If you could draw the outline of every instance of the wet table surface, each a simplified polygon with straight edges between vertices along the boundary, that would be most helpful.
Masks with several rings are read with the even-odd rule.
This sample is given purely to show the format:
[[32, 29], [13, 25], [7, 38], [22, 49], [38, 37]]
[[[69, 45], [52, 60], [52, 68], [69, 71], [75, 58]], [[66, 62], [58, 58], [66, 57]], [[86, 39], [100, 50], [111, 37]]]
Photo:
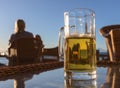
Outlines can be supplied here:
[[96, 82], [95, 86], [89, 87], [81, 87], [81, 83], [79, 82], [74, 83], [76, 82], [69, 83], [65, 78], [64, 80], [64, 70], [65, 69], [61, 68], [56, 69], [43, 72], [33, 73], [16, 74], [15, 76], [8, 78], [10, 77], [3, 79], [5, 78], [1, 79], [0, 80], [0, 88], [119, 88], [120, 86], [119, 81], [120, 83], [120, 70], [119, 66], [111, 66], [107, 67], [97, 67], [97, 79], [95, 80]]

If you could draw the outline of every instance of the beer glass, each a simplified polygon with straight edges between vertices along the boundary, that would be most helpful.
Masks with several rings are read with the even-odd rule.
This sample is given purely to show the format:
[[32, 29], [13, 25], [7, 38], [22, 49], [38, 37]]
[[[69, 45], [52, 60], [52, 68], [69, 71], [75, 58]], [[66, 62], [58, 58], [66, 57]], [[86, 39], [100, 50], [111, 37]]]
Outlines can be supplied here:
[[79, 9], [75, 9], [64, 13], [64, 28], [63, 26], [60, 30], [59, 37], [59, 54], [61, 57], [64, 56], [64, 71], [69, 73], [70, 72], [71, 72], [73, 77], [76, 78], [82, 79], [80, 80], [95, 79], [96, 77], [96, 42], [95, 25], [95, 14], [93, 10], [85, 8], [81, 8]]

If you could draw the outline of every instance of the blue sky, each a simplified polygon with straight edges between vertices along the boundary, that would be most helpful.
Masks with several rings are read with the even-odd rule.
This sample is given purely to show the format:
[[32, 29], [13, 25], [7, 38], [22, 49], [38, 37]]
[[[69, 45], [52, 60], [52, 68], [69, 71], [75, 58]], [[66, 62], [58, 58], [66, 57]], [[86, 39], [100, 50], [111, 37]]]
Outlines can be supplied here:
[[64, 27], [64, 12], [76, 8], [88, 8], [94, 10], [96, 15], [96, 34], [97, 48], [101, 48], [106, 49], [106, 47], [104, 39], [99, 33], [99, 29], [104, 26], [114, 24], [119, 24], [120, 22], [120, 0], [0, 0], [0, 50], [6, 50], [8, 45], [8, 41], [11, 34], [13, 33], [14, 29], [14, 23], [17, 19], [21, 18], [22, 20], [23, 18], [26, 23], [26, 30], [31, 32], [35, 35], [36, 34], [40, 34], [43, 40], [45, 47], [53, 47], [58, 45], [58, 34], [59, 30], [63, 25]]

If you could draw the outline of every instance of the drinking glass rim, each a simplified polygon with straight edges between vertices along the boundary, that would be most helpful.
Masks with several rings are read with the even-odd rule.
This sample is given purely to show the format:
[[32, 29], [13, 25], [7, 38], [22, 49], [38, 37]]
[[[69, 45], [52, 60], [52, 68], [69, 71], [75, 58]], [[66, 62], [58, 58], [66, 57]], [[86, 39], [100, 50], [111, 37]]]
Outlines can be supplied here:
[[[74, 17], [74, 15], [72, 13], [76, 13], [78, 11], [79, 13], [80, 11], [85, 14], [82, 16], [82, 15], [78, 17], [83, 17], [83, 16], [95, 16], [95, 12], [92, 9], [89, 9], [89, 8], [75, 8], [75, 9], [70, 10], [68, 12], [70, 14], [69, 16], [71, 17]], [[82, 11], [83, 11], [83, 12]], [[86, 13], [87, 13], [87, 14]], [[71, 14], [72, 14], [72, 15]], [[72, 16], [73, 15], [73, 16]]]

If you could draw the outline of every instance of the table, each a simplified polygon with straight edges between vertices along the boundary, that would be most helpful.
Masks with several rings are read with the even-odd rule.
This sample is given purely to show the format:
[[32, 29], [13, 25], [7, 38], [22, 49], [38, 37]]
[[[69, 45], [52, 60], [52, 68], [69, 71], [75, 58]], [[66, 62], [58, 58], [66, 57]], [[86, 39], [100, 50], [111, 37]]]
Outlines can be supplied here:
[[[72, 88], [83, 88], [79, 86], [82, 86], [78, 84], [80, 84], [80, 82], [78, 82], [77, 87], [75, 81], [74, 84], [70, 85], [68, 83], [64, 78], [64, 71], [63, 67], [61, 68], [56, 69], [43, 72], [31, 73], [27, 73], [27, 72], [23, 74], [16, 75], [12, 77], [6, 78], [0, 80], [0, 88], [70, 88], [70, 87], [70, 86], [74, 86], [75, 87], [71, 87]], [[97, 67], [97, 79], [95, 80], [96, 82], [96, 87], [89, 87], [92, 88], [119, 88], [120, 84], [119, 85], [120, 77], [120, 69], [118, 65], [117, 66], [101, 67]]]

